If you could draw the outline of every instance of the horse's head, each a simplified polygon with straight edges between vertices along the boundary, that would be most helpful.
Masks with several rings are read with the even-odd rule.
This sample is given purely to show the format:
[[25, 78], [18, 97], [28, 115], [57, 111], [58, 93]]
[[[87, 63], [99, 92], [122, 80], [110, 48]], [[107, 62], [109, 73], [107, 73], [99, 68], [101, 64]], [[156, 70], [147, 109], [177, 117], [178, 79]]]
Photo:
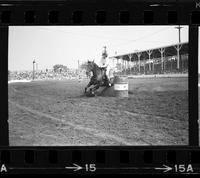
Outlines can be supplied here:
[[94, 60], [92, 61], [88, 61], [87, 64], [87, 71], [89, 72], [93, 71], [96, 65], [94, 62]]

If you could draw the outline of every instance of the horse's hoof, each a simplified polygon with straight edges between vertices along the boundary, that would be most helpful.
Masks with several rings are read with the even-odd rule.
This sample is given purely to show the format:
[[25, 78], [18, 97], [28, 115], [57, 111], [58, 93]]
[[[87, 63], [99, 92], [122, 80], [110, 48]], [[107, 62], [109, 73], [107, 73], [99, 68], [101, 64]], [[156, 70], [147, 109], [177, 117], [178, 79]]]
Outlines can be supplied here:
[[95, 93], [89, 92], [88, 93], [87, 91], [86, 96], [91, 97], [95, 97]]
[[91, 97], [94, 97], [97, 96], [93, 93], [90, 94]]

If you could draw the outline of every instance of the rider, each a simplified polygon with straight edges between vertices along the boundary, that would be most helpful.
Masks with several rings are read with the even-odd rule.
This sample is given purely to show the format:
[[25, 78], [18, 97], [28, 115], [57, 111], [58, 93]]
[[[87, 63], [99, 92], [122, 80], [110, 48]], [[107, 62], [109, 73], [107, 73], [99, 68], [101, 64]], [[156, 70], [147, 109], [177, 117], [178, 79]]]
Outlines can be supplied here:
[[108, 63], [108, 58], [107, 57], [108, 55], [106, 50], [106, 46], [102, 47], [104, 48], [102, 52], [102, 55], [99, 66], [102, 67], [106, 67], [106, 75], [109, 87], [110, 86], [111, 86], [109, 73], [110, 71], [110, 67]]

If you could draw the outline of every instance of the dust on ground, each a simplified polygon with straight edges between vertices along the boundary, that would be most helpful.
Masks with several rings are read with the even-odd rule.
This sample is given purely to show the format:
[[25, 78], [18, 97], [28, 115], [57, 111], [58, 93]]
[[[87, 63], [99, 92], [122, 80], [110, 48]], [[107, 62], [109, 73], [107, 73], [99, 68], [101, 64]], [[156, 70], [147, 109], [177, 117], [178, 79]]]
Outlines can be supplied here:
[[163, 145], [188, 145], [188, 78], [140, 78], [129, 80], [129, 98], [117, 98], [108, 94], [103, 96], [89, 97], [84, 96], [84, 88], [89, 81], [85, 80], [43, 81], [38, 81], [27, 83], [13, 83], [9, 84], [9, 140], [11, 146], [43, 146], [94, 145]]

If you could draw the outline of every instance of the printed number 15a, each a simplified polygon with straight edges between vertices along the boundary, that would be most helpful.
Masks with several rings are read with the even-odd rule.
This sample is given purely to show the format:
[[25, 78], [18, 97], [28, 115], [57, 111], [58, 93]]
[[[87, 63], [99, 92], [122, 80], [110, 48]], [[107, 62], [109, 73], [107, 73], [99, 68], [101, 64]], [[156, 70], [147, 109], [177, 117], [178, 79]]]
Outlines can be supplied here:
[[179, 165], [177, 164], [173, 167], [175, 168], [175, 172], [185, 173], [192, 172], [193, 172], [193, 169], [191, 164], [185, 165], [186, 164], [181, 164]]

